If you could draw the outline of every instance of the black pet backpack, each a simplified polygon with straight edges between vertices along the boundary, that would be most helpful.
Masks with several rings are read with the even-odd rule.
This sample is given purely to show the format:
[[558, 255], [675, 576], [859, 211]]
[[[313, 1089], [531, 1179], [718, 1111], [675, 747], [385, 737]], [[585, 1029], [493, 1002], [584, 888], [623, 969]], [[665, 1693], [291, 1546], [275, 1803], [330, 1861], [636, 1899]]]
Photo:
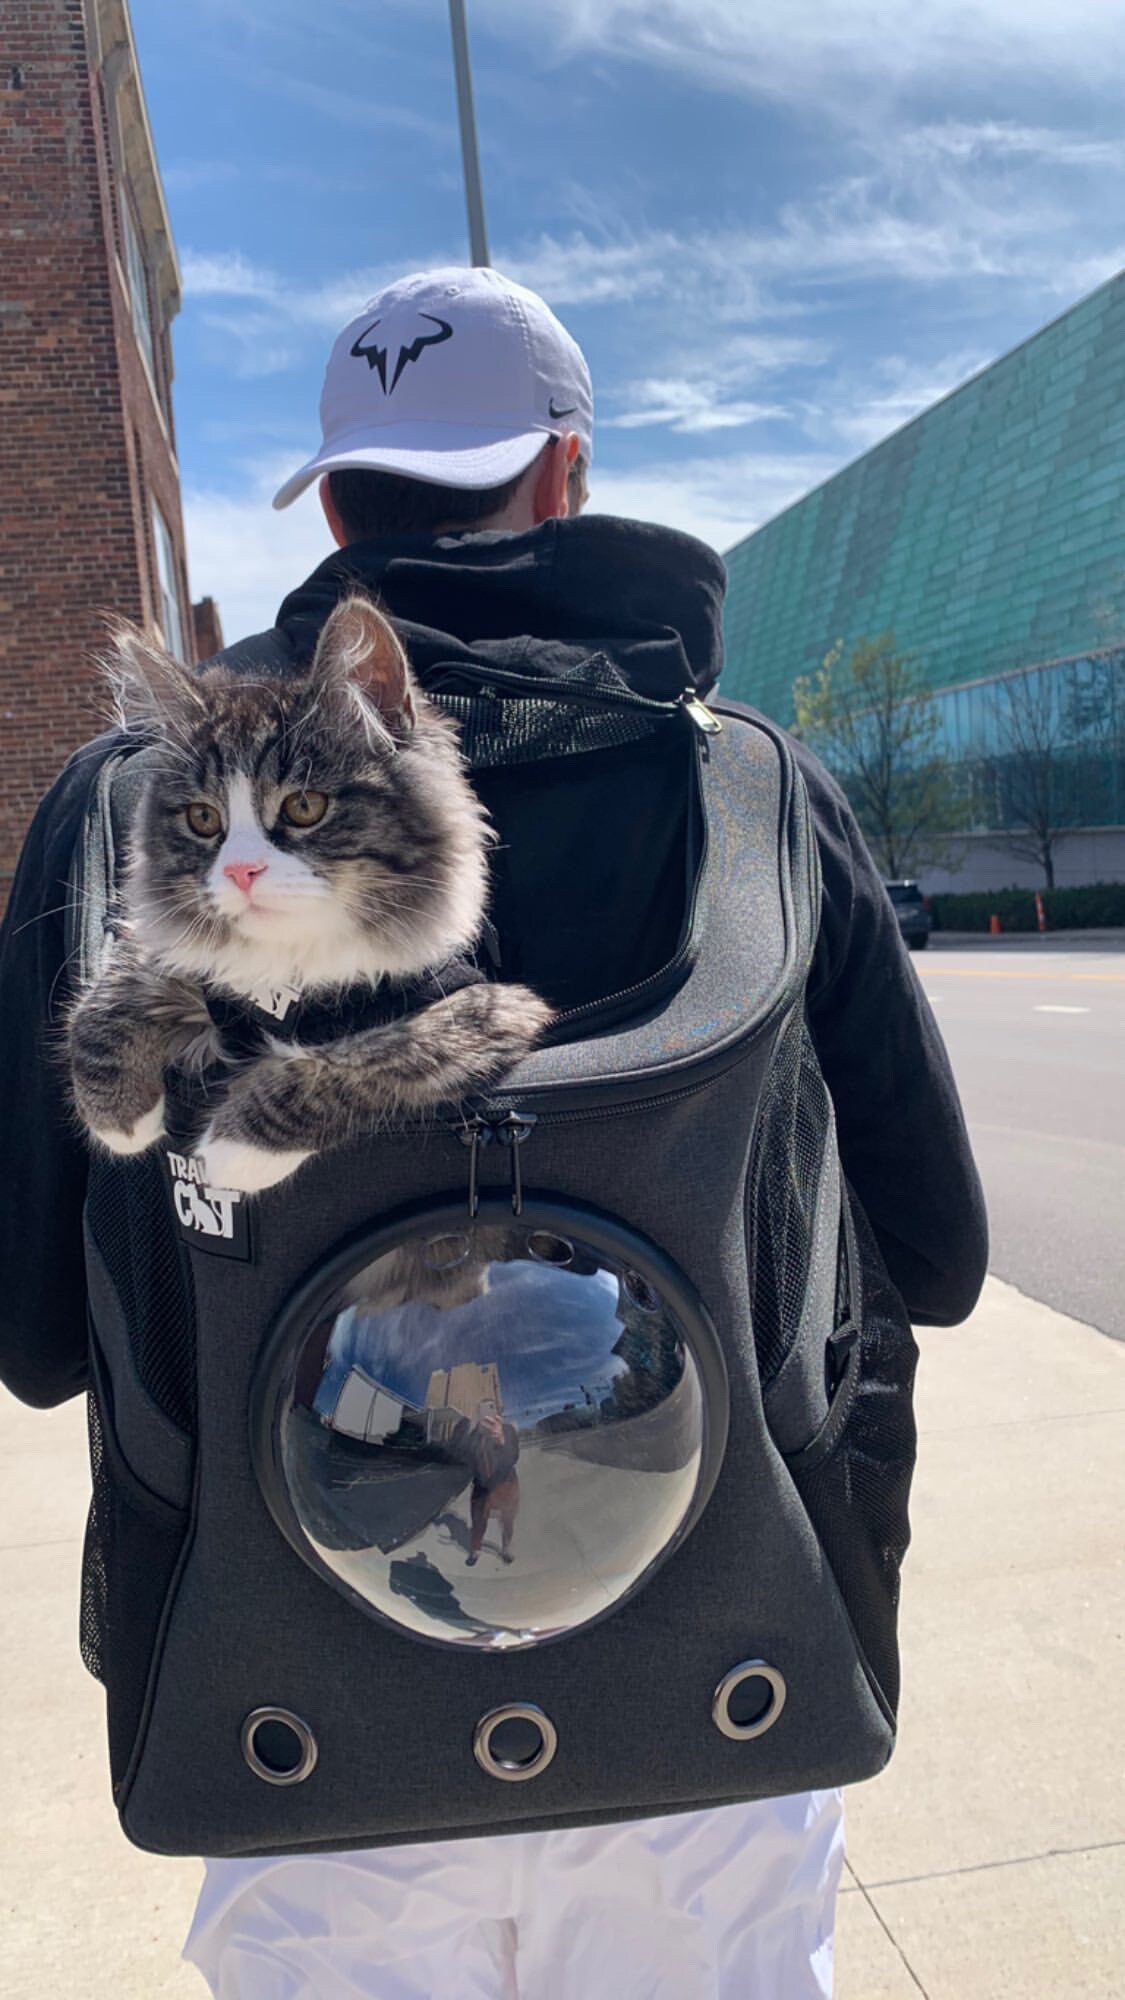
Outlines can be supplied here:
[[[208, 1186], [191, 1154], [192, 1084], [169, 1077], [188, 1134], [130, 1159], [92, 1158], [87, 1202], [93, 1490], [82, 1588], [82, 1655], [106, 1688], [113, 1793], [128, 1838], [163, 1854], [276, 1854], [600, 1823], [852, 1782], [879, 1771], [893, 1750], [898, 1689], [896, 1611], [913, 1453], [913, 1343], [904, 1312], [840, 1171], [832, 1108], [805, 1023], [805, 991], [820, 915], [817, 854], [805, 793], [784, 736], [688, 700], [661, 703], [600, 685], [520, 688], [506, 684], [445, 698], [503, 839], [493, 903], [505, 976], [530, 979], [561, 1008], [554, 1034], [487, 1101], [458, 1105], [316, 1157], [282, 1186], [253, 1199]], [[93, 977], [103, 950], [145, 755], [122, 744], [102, 766], [76, 862], [80, 976]], [[655, 891], [623, 832], [616, 875], [593, 831], [626, 820], [628, 774], [660, 755], [666, 832]], [[554, 797], [582, 801], [546, 900], [528, 857]]]

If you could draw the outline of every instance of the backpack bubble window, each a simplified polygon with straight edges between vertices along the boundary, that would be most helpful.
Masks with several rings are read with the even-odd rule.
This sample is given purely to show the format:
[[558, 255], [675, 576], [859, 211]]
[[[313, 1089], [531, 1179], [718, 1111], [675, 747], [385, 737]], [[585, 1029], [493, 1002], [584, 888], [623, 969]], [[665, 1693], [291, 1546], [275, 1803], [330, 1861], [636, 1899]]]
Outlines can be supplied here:
[[487, 1197], [471, 1222], [464, 1208], [433, 1209], [379, 1229], [334, 1254], [291, 1300], [262, 1352], [252, 1400], [252, 1441], [257, 1475], [274, 1519], [303, 1560], [365, 1611], [420, 1638], [458, 1647], [508, 1651], [563, 1637], [593, 1623], [641, 1587], [687, 1536], [706, 1503], [721, 1464], [727, 1429], [727, 1376], [715, 1328], [682, 1273], [637, 1234], [584, 1207], [528, 1202], [517, 1217], [506, 1200]]

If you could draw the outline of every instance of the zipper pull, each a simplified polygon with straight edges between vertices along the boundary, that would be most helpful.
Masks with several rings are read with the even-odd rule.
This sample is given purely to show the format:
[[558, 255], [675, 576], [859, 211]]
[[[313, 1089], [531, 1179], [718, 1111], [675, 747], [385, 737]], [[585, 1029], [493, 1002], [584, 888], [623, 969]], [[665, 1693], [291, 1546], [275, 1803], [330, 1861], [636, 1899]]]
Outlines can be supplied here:
[[713, 736], [723, 732], [723, 724], [721, 718], [711, 711], [692, 689], [686, 689], [680, 697], [680, 704], [695, 726], [705, 735]]
[[534, 1114], [519, 1114], [512, 1110], [492, 1128], [500, 1143], [509, 1148], [511, 1165], [511, 1188], [513, 1213], [518, 1216], [522, 1213], [523, 1200], [521, 1160], [521, 1150], [538, 1121]]
[[471, 1220], [478, 1215], [480, 1199], [478, 1178], [480, 1148], [494, 1138], [494, 1127], [479, 1114], [467, 1119], [455, 1128], [461, 1143], [470, 1149], [468, 1199], [468, 1213]]

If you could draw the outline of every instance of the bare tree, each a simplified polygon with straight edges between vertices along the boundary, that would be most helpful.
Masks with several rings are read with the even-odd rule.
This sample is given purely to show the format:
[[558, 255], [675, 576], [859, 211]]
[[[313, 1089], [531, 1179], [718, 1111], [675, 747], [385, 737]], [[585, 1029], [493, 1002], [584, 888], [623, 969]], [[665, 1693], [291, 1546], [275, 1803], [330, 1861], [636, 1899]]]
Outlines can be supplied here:
[[1012, 675], [998, 682], [990, 703], [996, 748], [981, 758], [980, 768], [991, 796], [991, 817], [999, 826], [994, 837], [1013, 854], [1042, 868], [1046, 888], [1055, 887], [1055, 862], [1063, 784], [1063, 750], [1070, 733], [1064, 719], [1061, 696], [1053, 676], [1044, 672]]
[[885, 876], [895, 880], [949, 854], [949, 837], [965, 823], [965, 807], [960, 785], [942, 749], [940, 718], [917, 660], [897, 650], [890, 632], [873, 639], [859, 639], [845, 656], [842, 643], [830, 650], [817, 673], [799, 677], [794, 686], [795, 733], [812, 745], [844, 787], [860, 825]]

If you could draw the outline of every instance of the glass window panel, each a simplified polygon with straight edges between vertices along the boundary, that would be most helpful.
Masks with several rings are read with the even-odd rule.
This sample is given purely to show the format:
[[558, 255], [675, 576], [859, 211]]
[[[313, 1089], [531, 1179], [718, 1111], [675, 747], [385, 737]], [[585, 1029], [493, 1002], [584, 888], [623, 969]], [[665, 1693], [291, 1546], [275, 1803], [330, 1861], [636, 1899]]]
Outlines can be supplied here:
[[185, 658], [179, 594], [176, 578], [174, 546], [170, 530], [159, 507], [154, 502], [153, 509], [154, 535], [160, 596], [159, 619], [163, 640], [169, 651], [178, 658]]
[[138, 234], [127, 195], [122, 194], [121, 205], [122, 231], [134, 326], [154, 380], [156, 375], [150, 297], [148, 277]]

